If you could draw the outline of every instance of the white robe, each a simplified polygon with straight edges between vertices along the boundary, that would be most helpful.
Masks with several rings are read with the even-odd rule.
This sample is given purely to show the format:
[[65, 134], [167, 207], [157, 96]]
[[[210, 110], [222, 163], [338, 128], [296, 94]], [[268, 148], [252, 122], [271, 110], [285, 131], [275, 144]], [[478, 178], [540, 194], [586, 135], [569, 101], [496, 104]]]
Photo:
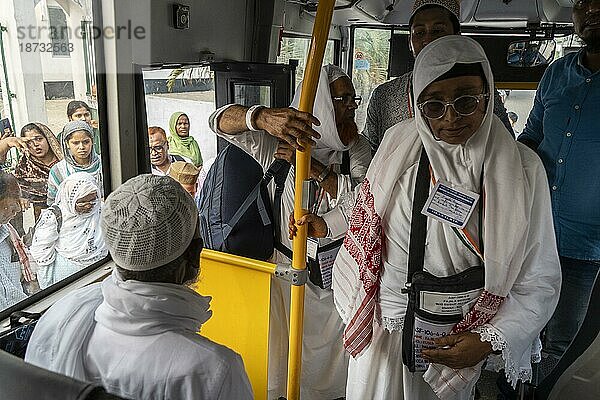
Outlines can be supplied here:
[[39, 321], [29, 343], [25, 359], [29, 363], [85, 381], [101, 384], [111, 393], [131, 399], [244, 400], [253, 398], [252, 391], [240, 356], [224, 346], [215, 343], [196, 333], [202, 323], [210, 318], [209, 304], [210, 298], [204, 297], [181, 285], [123, 281], [115, 271], [104, 281], [73, 292], [52, 306]]
[[[308, 282], [306, 286], [305, 299], [304, 332], [302, 359], [301, 396], [302, 400], [311, 400], [332, 399], [344, 396], [345, 390], [348, 357], [343, 349], [341, 341], [343, 326], [333, 304], [332, 290], [323, 290]], [[269, 346], [269, 399], [286, 396], [287, 361], [289, 330], [289, 316], [290, 284], [278, 279], [273, 279], [271, 287], [271, 310]], [[217, 124], [218, 118], [229, 106], [225, 106], [212, 113], [209, 124], [214, 132], [242, 149], [255, 158], [265, 171], [273, 161], [278, 142], [276, 138], [263, 131], [242, 133], [237, 135], [228, 135], [218, 130]], [[334, 208], [340, 197], [352, 191], [354, 183], [362, 181], [371, 159], [370, 147], [367, 140], [359, 134], [359, 139], [350, 146], [350, 176], [338, 174], [338, 196], [322, 202], [319, 214]], [[294, 168], [292, 167], [286, 181], [282, 199], [281, 215], [274, 218], [279, 218], [281, 242], [289, 248], [293, 245], [288, 236], [288, 218], [294, 208]], [[284, 255], [276, 252], [273, 262], [289, 261]], [[271, 182], [270, 191], [271, 199], [274, 195], [274, 184]], [[326, 244], [329, 240], [322, 240], [320, 244]], [[339, 173], [339, 164], [334, 168]]]

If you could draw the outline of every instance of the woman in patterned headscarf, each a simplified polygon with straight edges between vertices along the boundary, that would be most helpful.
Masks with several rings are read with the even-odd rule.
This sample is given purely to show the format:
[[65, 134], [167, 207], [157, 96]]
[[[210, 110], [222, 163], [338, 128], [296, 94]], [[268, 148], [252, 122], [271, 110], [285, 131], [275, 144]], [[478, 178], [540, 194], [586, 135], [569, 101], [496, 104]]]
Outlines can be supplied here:
[[173, 155], [179, 155], [190, 160], [196, 167], [200, 168], [203, 163], [201, 152], [198, 143], [193, 137], [189, 135], [190, 123], [189, 118], [185, 113], [179, 112], [174, 112], [169, 120], [170, 135], [168, 139], [169, 147], [169, 153]]
[[39, 123], [31, 123], [24, 126], [21, 131], [21, 137], [27, 142], [27, 150], [24, 151], [16, 167], [14, 174], [18, 181], [23, 197], [33, 203], [35, 216], [36, 221], [38, 219], [42, 209], [46, 208], [48, 177], [51, 167], [63, 159], [63, 155], [60, 145], [52, 132], [46, 125]]

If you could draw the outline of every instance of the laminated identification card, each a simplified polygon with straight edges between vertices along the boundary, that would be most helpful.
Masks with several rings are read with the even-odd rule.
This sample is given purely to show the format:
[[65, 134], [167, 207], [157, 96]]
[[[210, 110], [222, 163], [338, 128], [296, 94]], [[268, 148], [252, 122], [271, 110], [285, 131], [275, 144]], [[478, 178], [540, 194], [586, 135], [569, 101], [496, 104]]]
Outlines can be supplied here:
[[318, 244], [318, 240], [314, 238], [308, 237], [307, 240], [307, 257], [312, 260], [317, 260]]
[[435, 347], [434, 339], [440, 338], [448, 335], [451, 331], [455, 323], [441, 324], [425, 320], [416, 315], [415, 316], [413, 341], [414, 345], [415, 370], [422, 372], [427, 370], [429, 363], [423, 358], [421, 353], [423, 349], [430, 349]]
[[431, 217], [449, 225], [460, 229], [464, 228], [479, 199], [479, 194], [457, 187], [453, 187], [450, 183], [439, 180], [434, 187], [422, 210], [422, 214]]

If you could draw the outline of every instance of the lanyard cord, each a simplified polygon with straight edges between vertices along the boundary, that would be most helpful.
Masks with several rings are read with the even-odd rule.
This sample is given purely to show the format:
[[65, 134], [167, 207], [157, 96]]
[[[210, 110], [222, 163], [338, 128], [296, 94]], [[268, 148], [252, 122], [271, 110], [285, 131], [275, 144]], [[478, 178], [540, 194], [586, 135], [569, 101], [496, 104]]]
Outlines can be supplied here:
[[[460, 230], [455, 227], [451, 227], [453, 231], [464, 245], [476, 256], [483, 262], [484, 261], [483, 244], [483, 224], [484, 210], [485, 192], [483, 184], [483, 169], [482, 169], [480, 181], [480, 186], [482, 190], [482, 195], [479, 204], [479, 243], [481, 244], [481, 248], [480, 248], [466, 229], [466, 227]], [[431, 165], [429, 167], [431, 179], [434, 186], [435, 186], [436, 182]]]

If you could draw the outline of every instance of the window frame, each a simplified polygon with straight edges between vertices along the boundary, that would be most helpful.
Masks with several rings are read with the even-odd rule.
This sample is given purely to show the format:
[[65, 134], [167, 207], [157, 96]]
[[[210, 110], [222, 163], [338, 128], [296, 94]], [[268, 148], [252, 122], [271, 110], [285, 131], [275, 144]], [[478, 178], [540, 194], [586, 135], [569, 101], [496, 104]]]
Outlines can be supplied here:
[[[51, 35], [50, 37], [52, 45], [52, 58], [69, 58], [71, 57], [70, 53], [68, 49], [70, 43], [71, 43], [67, 32], [68, 32], [67, 28], [68, 26], [66, 22], [67, 15], [65, 11], [59, 6], [48, 6], [48, 23], [51, 33], [53, 27], [51, 13], [57, 10], [61, 12], [65, 19], [65, 23], [64, 27], [65, 29], [61, 34], [67, 33], [66, 37], [56, 38]], [[63, 44], [66, 44], [67, 48], [64, 52], [60, 51]], [[59, 51], [55, 53], [55, 45], [59, 45]]]
[[[9, 326], [5, 324], [12, 312], [24, 310], [35, 310], [43, 311], [68, 293], [72, 291], [85, 286], [107, 275], [106, 265], [112, 265], [110, 254], [105, 258], [58, 282], [53, 285], [34, 294], [6, 309], [0, 311], [0, 332]], [[96, 71], [97, 99], [100, 141], [104, 192], [105, 198], [111, 193], [111, 173], [109, 160], [108, 126], [106, 73], [104, 69], [105, 56], [103, 38], [92, 38], [96, 62]], [[93, 23], [97, 26], [104, 26], [102, 15], [102, 3], [94, 1], [92, 5], [92, 13]], [[37, 304], [44, 304], [46, 308], [40, 309]], [[52, 301], [44, 301], [49, 298]]]

